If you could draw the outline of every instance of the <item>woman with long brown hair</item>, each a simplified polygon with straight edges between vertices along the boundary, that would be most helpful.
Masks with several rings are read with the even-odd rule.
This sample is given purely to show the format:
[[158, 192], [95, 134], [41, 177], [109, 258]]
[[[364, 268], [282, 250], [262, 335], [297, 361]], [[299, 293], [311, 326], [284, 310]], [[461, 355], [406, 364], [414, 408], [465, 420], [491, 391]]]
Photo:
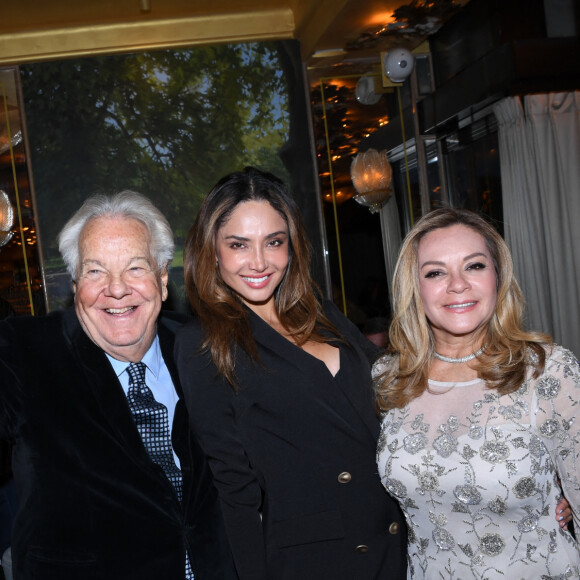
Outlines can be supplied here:
[[380, 425], [373, 407], [370, 367], [377, 354], [376, 348], [328, 301], [320, 301], [310, 276], [310, 250], [297, 205], [280, 179], [252, 167], [224, 177], [206, 197], [185, 244], [185, 273], [188, 295], [197, 318], [182, 331], [177, 340], [176, 356], [192, 426], [208, 456], [220, 498], [237, 569], [241, 580], [332, 579], [342, 580], [405, 577], [406, 530], [398, 507], [382, 487], [376, 471], [375, 450]]

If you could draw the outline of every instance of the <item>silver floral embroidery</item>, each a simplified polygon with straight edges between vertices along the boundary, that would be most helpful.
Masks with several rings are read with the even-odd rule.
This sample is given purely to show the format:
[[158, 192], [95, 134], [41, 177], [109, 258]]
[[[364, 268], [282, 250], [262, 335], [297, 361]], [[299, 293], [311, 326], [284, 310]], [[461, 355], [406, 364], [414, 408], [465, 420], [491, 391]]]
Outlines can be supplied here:
[[433, 448], [438, 452], [440, 456], [445, 458], [450, 456], [457, 448], [458, 442], [454, 436], [450, 434], [444, 433], [436, 439], [433, 443]]
[[445, 471], [445, 467], [441, 465], [437, 465], [435, 464], [434, 466], [435, 474], [439, 476], [443, 475]]
[[382, 454], [385, 449], [387, 444], [387, 440], [386, 433], [385, 431], [381, 431], [377, 444], [377, 455], [378, 455]]
[[[556, 345], [547, 358], [544, 372], [539, 378], [528, 377], [516, 391], [503, 396], [479, 382], [466, 393], [465, 402], [449, 399], [450, 418], [432, 412], [430, 400], [386, 413], [383, 425], [388, 440], [380, 462], [381, 472], [390, 475], [382, 480], [389, 491], [404, 494], [405, 498], [398, 498], [407, 518], [411, 548], [409, 567], [417, 574], [428, 577], [481, 580], [496, 575], [519, 579], [580, 580], [579, 565], [567, 564], [569, 533], [554, 527], [553, 519], [558, 490], [554, 487], [558, 476], [570, 490], [580, 489], [580, 475], [576, 461], [580, 454], [580, 423], [576, 418], [580, 413], [580, 367], [574, 357]], [[397, 437], [392, 453], [386, 451]]]
[[477, 455], [477, 452], [472, 448], [468, 445], [464, 445], [462, 452], [462, 456], [466, 459], [469, 460], [473, 458], [473, 457]]
[[403, 444], [406, 451], [411, 454], [416, 454], [427, 446], [428, 441], [427, 437], [424, 433], [418, 432], [411, 435], [406, 436], [403, 441]]
[[482, 427], [478, 425], [472, 424], [469, 429], [468, 432], [468, 436], [472, 439], [476, 440], [481, 438], [483, 435], [483, 431]]
[[518, 522], [517, 526], [520, 532], [525, 533], [532, 531], [536, 529], [538, 525], [538, 516], [534, 514], [530, 514], [525, 516]]
[[395, 453], [399, 445], [398, 443], [398, 439], [396, 438], [394, 438], [387, 446], [388, 450], [392, 453]]
[[407, 488], [403, 483], [398, 480], [390, 478], [386, 478], [383, 480], [383, 484], [389, 493], [399, 498], [403, 498], [407, 497]]
[[565, 431], [569, 431], [573, 425], [575, 421], [575, 417], [573, 417], [569, 420], [563, 420], [562, 423], [563, 428]]
[[537, 548], [537, 546], [531, 544], [527, 544], [526, 549], [526, 556], [529, 560], [535, 552]]
[[402, 425], [402, 421], [393, 421], [390, 426], [388, 430], [391, 435], [393, 435], [397, 434], [399, 430], [400, 430]]
[[502, 537], [498, 534], [488, 533], [483, 535], [480, 539], [479, 543], [479, 547], [480, 551], [489, 556], [496, 556], [500, 554], [505, 547], [505, 542]]
[[485, 442], [480, 449], [480, 454], [481, 458], [490, 463], [499, 463], [503, 461], [509, 457], [510, 452], [508, 447], [505, 443], [501, 442]]
[[480, 492], [474, 485], [458, 485], [454, 490], [454, 494], [457, 499], [466, 504], [471, 505], [477, 505], [482, 501], [482, 497]]
[[418, 430], [422, 428], [424, 415], [423, 413], [417, 415], [411, 425], [412, 430]]
[[472, 564], [475, 566], [483, 566], [485, 563], [485, 561], [482, 555], [480, 554], [476, 554], [472, 559]]
[[488, 506], [491, 511], [499, 515], [503, 515], [507, 511], [508, 507], [506, 502], [500, 497], [496, 496], [493, 500], [488, 503]]
[[510, 477], [516, 475], [518, 471], [517, 464], [513, 461], [506, 461], [505, 463], [505, 467]]
[[529, 445], [529, 450], [531, 454], [535, 457], [540, 458], [546, 453], [546, 450], [543, 442], [536, 435], [532, 434]]
[[439, 481], [437, 477], [433, 473], [429, 472], [423, 472], [419, 474], [418, 480], [420, 487], [423, 491], [433, 491], [437, 489], [439, 485]]
[[575, 356], [571, 351], [567, 349], [563, 349], [562, 354], [562, 358], [563, 362], [567, 365], [578, 365], [578, 362]]
[[539, 429], [540, 433], [547, 438], [553, 438], [559, 430], [559, 425], [557, 420], [553, 419], [548, 419], [543, 422]]
[[511, 405], [505, 406], [501, 405], [498, 410], [501, 415], [507, 420], [520, 419], [522, 416], [521, 410], [519, 409], [517, 405]]
[[539, 398], [546, 400], [550, 400], [555, 398], [558, 394], [560, 390], [560, 381], [554, 377], [549, 375], [539, 380], [536, 389]]
[[527, 358], [530, 364], [537, 364], [538, 360], [538, 356], [534, 351], [530, 350], [527, 354]]
[[513, 447], [517, 449], [520, 448], [525, 448], [526, 446], [523, 437], [515, 437], [517, 438], [512, 438], [511, 443]]
[[[529, 380], [525, 380], [516, 392], [518, 396], [522, 397], [528, 393], [529, 391]], [[538, 360], [536, 356], [536, 361]]]
[[440, 527], [436, 527], [433, 531], [432, 536], [434, 541], [440, 550], [450, 550], [454, 548], [455, 542], [451, 534], [445, 529]]
[[454, 502], [452, 506], [452, 512], [457, 513], [469, 513], [469, 509], [466, 504], [465, 504], [461, 502]]
[[515, 484], [512, 488], [516, 497], [520, 499], [524, 499], [529, 497], [533, 495], [536, 491], [536, 480], [532, 477], [521, 477]]
[[429, 515], [429, 519], [435, 526], [439, 527], [443, 527], [448, 524], [448, 519], [447, 515], [443, 513], [437, 514], [430, 512]]

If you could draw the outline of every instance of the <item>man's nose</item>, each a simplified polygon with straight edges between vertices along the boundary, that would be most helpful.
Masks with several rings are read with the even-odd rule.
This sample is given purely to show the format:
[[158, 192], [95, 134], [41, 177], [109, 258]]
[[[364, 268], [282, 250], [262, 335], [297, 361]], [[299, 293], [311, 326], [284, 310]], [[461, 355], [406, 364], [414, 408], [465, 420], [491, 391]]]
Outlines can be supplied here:
[[119, 299], [126, 295], [130, 293], [130, 289], [125, 280], [123, 276], [117, 275], [110, 275], [106, 286], [105, 291], [106, 295]]

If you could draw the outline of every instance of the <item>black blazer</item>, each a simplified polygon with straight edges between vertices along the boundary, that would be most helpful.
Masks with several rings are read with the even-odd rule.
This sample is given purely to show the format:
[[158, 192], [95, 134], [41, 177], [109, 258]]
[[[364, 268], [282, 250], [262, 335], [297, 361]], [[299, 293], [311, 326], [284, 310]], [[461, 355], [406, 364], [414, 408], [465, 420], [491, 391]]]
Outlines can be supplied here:
[[372, 345], [330, 302], [325, 307], [327, 315], [351, 345], [339, 344], [341, 369], [334, 378], [325, 364], [285, 339], [255, 314], [249, 312], [252, 331], [258, 347], [261, 365], [254, 365], [239, 348], [235, 367], [240, 390], [237, 394], [219, 377], [209, 355], [199, 353], [203, 332], [198, 321], [192, 321], [179, 332], [176, 342], [176, 359], [193, 428], [208, 456], [221, 499], [226, 525], [239, 575], [242, 580], [361, 580], [406, 578], [406, 527], [396, 502], [388, 496], [379, 479], [375, 459], [379, 422], [374, 412], [369, 359], [376, 353]]
[[[129, 580], [156, 579], [183, 580], [185, 573], [185, 554], [188, 549], [196, 580], [235, 578], [218, 503], [205, 457], [187, 428], [188, 418], [183, 402], [179, 401], [175, 413], [172, 442], [181, 463], [184, 480], [183, 507], [162, 470], [151, 461], [135, 426], [122, 388], [103, 351], [94, 344], [83, 331], [73, 309], [40, 318], [16, 318], [0, 323], [0, 432], [16, 439], [13, 463], [15, 478], [20, 497], [12, 544], [13, 575], [20, 580], [44, 579], [65, 580]], [[179, 395], [181, 390], [172, 357], [175, 333], [183, 321], [182, 317], [162, 315], [157, 326], [161, 349]]]

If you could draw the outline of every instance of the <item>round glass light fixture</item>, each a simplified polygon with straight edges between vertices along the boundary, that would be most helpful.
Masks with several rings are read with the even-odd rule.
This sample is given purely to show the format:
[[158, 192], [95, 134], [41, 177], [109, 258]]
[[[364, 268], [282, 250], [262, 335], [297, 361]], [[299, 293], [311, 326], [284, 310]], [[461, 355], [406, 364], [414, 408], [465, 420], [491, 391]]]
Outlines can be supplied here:
[[0, 247], [5, 245], [9, 242], [13, 235], [12, 228], [14, 221], [14, 210], [6, 192], [0, 189]]
[[392, 192], [392, 169], [387, 157], [387, 152], [383, 151], [379, 152], [374, 149], [370, 149], [356, 155], [351, 164], [351, 178], [354, 186], [358, 193], [354, 198], [358, 203], [369, 208], [372, 214], [378, 212], [388, 200]]
[[380, 93], [375, 92], [375, 78], [370, 75], [363, 75], [358, 81], [355, 90], [355, 96], [360, 103], [366, 105], [372, 105], [377, 104], [381, 97]]

